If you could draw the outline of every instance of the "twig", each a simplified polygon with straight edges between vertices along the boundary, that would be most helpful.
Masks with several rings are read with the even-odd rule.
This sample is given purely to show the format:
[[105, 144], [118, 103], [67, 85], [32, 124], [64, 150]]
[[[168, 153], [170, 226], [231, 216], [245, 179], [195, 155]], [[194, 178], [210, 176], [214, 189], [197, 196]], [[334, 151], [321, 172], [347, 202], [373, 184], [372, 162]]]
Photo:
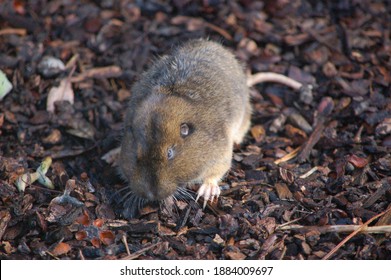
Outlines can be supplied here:
[[106, 67], [100, 67], [89, 69], [75, 77], [72, 77], [71, 80], [72, 83], [81, 82], [87, 79], [92, 78], [96, 78], [100, 79], [103, 78], [114, 78], [118, 77], [122, 75], [122, 70], [120, 67], [116, 66], [108, 66]]
[[[339, 250], [343, 245], [360, 232], [368, 229], [368, 224], [369, 224], [374, 220], [382, 216], [388, 212], [391, 211], [391, 208], [375, 216], [370, 219], [365, 223], [358, 228], [343, 240], [334, 248], [325, 256], [321, 259], [325, 260], [329, 259], [335, 252]], [[382, 227], [386, 227], [388, 226], [384, 226]]]
[[45, 251], [45, 253], [46, 253], [52, 257], [53, 258], [57, 260], [58, 260], [60, 259], [49, 251]]
[[85, 260], [85, 258], [83, 254], [81, 249], [79, 249], [79, 253], [80, 257], [81, 260]]
[[368, 208], [385, 195], [387, 191], [391, 190], [391, 179], [390, 177], [386, 177], [380, 181], [380, 186], [377, 186], [377, 190], [368, 197], [364, 202], [362, 206], [364, 208]]
[[26, 29], [12, 28], [4, 28], [6, 29], [1, 29], [0, 32], [0, 36], [5, 35], [10, 35], [14, 34], [22, 36], [25, 36], [27, 34], [27, 30]]
[[304, 179], [308, 177], [318, 170], [318, 166], [316, 166], [312, 168], [308, 171], [300, 176], [299, 177], [299, 178]]
[[313, 147], [317, 144], [320, 139], [325, 128], [325, 126], [323, 122], [322, 122], [317, 125], [304, 145], [303, 145], [301, 150], [298, 156], [298, 161], [300, 162], [304, 162], [308, 157]]
[[124, 233], [122, 236], [122, 242], [124, 243], [126, 250], [126, 251], [128, 255], [128, 256], [132, 256], [131, 255], [127, 241], [126, 235]]
[[205, 26], [213, 30], [214, 31], [215, 31], [221, 35], [226, 39], [232, 41], [233, 39], [232, 37], [228, 32], [221, 28], [208, 22], [204, 22]]
[[[297, 225], [288, 226], [291, 225], [293, 223], [294, 223], [302, 219], [303, 218], [298, 218], [296, 219], [295, 219], [291, 221], [289, 221], [283, 224], [279, 225], [276, 229], [280, 229], [284, 230], [285, 228], [290, 228], [288, 227], [296, 228], [296, 226], [300, 227], [304, 227], [303, 226]], [[282, 229], [283, 227], [284, 229]]]
[[299, 147], [297, 148], [288, 154], [281, 158], [274, 161], [275, 164], [277, 165], [284, 162], [289, 161], [291, 159], [295, 158], [297, 155], [301, 147]]
[[156, 243], [146, 247], [138, 251], [123, 258], [120, 260], [132, 260], [137, 258], [144, 253], [162, 243], [160, 242], [158, 243]]
[[243, 186], [248, 186], [261, 184], [265, 184], [265, 181], [263, 180], [253, 180], [255, 181], [250, 181], [238, 182], [234, 182], [232, 183], [232, 187]]
[[[318, 226], [311, 226], [291, 225], [287, 225], [287, 223], [277, 227], [277, 230], [289, 230], [301, 232], [307, 232], [315, 230], [321, 233], [322, 234], [333, 232], [338, 233], [344, 233], [353, 232], [363, 226], [361, 225], [340, 225]], [[370, 233], [375, 233], [379, 234], [386, 233], [391, 233], [391, 225], [386, 225], [384, 226], [379, 226], [367, 227], [361, 230], [361, 232]]]

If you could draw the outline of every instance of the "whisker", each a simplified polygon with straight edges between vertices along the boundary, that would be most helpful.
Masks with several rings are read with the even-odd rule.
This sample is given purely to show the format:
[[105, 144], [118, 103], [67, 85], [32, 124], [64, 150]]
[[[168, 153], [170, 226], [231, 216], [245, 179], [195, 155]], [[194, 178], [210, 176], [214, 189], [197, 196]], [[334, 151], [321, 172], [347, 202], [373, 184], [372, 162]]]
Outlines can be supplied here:
[[140, 197], [138, 197], [138, 210], [139, 210], [144, 207], [145, 203], [144, 204], [144, 199]]
[[130, 208], [130, 205], [133, 204], [135, 197], [132, 193], [128, 193], [130, 194], [125, 198], [127, 199], [123, 200], [123, 206], [126, 208]]
[[186, 188], [181, 188], [183, 187], [179, 188], [178, 188], [176, 193], [174, 195], [178, 198], [187, 202], [194, 201], [195, 199], [193, 194], [195, 194], [194, 192]]
[[121, 197], [119, 201], [119, 203], [124, 203], [124, 201], [133, 196], [134, 196], [136, 195], [132, 192], [128, 190], [128, 192]]
[[112, 196], [115, 197], [115, 196], [119, 196], [123, 193], [125, 192], [129, 192], [130, 190], [129, 186], [124, 186], [126, 187], [122, 187], [121, 189], [115, 191]]

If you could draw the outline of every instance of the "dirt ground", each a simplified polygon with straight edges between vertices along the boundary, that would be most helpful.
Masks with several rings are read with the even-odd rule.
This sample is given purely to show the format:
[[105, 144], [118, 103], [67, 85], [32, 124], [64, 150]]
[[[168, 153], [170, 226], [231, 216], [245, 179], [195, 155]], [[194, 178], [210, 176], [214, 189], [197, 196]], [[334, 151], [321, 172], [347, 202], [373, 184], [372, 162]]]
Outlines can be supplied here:
[[[391, 5], [389, 1], [361, 0], [322, 1], [300, 0], [229, 1], [219, 0], [128, 1], [14, 0], [0, 3], [0, 69], [13, 85], [12, 91], [0, 101], [0, 259], [391, 259]], [[131, 95], [131, 86], [155, 58], [166, 53], [174, 46], [189, 39], [201, 37], [219, 41], [233, 51], [249, 72], [273, 72], [283, 74], [312, 87], [312, 91], [298, 91], [276, 83], [264, 83], [251, 88], [253, 108], [252, 126], [243, 143], [235, 148], [231, 169], [221, 183], [222, 194], [217, 202], [205, 208], [191, 200], [178, 201], [171, 207], [154, 204], [143, 207], [135, 218], [130, 218], [129, 210], [121, 201], [121, 190], [125, 185], [110, 162], [110, 152], [119, 146], [126, 101]]]

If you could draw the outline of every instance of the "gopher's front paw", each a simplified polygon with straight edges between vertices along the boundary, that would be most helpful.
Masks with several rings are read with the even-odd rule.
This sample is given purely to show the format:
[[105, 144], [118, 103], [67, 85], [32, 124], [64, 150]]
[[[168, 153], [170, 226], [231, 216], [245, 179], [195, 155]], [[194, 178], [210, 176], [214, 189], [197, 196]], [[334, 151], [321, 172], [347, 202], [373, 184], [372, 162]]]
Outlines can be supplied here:
[[203, 197], [204, 201], [203, 206], [204, 210], [209, 199], [212, 203], [215, 198], [218, 199], [219, 196], [221, 191], [220, 192], [220, 188], [218, 185], [217, 180], [208, 180], [210, 181], [205, 181], [200, 187], [198, 190], [197, 194], [196, 203], [200, 197]]

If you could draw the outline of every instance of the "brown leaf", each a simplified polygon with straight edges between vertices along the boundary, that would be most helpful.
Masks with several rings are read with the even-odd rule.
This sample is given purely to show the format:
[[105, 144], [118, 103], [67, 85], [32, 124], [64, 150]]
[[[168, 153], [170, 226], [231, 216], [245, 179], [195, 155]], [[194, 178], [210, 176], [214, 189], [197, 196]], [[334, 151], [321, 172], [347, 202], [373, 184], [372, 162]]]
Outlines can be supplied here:
[[99, 228], [102, 227], [102, 226], [104, 222], [104, 220], [102, 219], [96, 219], [95, 221], [94, 219], [93, 225]]
[[76, 223], [78, 223], [82, 225], [86, 226], [90, 225], [90, 219], [86, 211], [84, 211], [83, 214], [76, 219]]
[[83, 239], [87, 238], [87, 234], [86, 231], [82, 230], [84, 231], [80, 231], [75, 234], [75, 238], [78, 240], [85, 240]]
[[264, 138], [266, 136], [264, 127], [261, 125], [256, 125], [252, 127], [251, 128], [251, 133], [254, 138], [258, 143], [262, 141]]
[[283, 183], [276, 183], [275, 186], [277, 193], [279, 198], [283, 200], [289, 200], [293, 198], [293, 196], [287, 185]]
[[351, 163], [357, 168], [362, 168], [366, 166], [369, 162], [368, 158], [363, 158], [353, 154], [354, 155], [349, 156], [347, 160]]
[[[102, 231], [99, 233], [99, 237], [101, 241], [104, 245], [109, 245], [113, 244], [115, 240], [115, 236], [113, 232], [108, 230], [106, 231]], [[90, 241], [93, 242], [93, 241], [94, 240]]]
[[100, 239], [96, 237], [95, 237], [91, 239], [91, 242], [94, 247], [99, 248], [100, 248], [101, 244]]
[[55, 245], [57, 246], [50, 252], [55, 256], [59, 256], [67, 253], [71, 250], [71, 246], [69, 244], [62, 242], [58, 243], [60, 244]]
[[304, 131], [289, 124], [288, 123], [285, 127], [286, 133], [289, 138], [293, 139], [293, 142], [296, 144], [301, 144], [307, 139], [307, 135]]

